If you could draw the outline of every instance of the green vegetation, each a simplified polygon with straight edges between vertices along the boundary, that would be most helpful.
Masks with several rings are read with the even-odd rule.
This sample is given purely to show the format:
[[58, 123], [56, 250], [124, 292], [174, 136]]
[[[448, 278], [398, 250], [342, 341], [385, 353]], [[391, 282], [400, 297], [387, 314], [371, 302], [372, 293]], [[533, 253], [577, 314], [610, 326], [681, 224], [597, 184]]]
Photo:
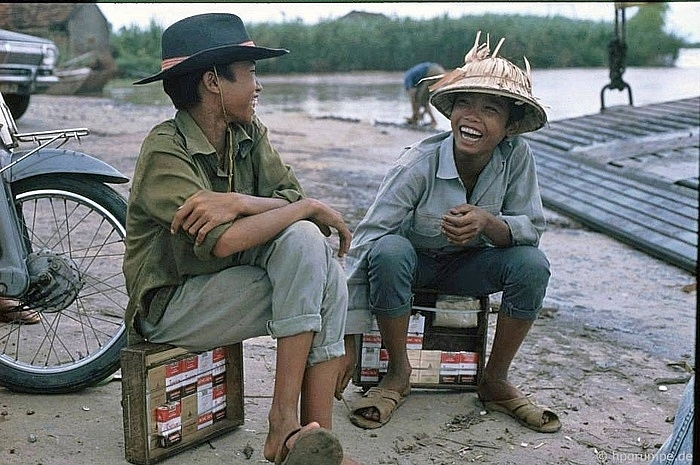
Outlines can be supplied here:
[[[355, 71], [403, 71], [419, 61], [436, 61], [449, 68], [461, 65], [466, 51], [472, 46], [477, 31], [490, 34], [492, 50], [501, 36], [507, 39], [500, 54], [522, 66], [522, 57], [526, 56], [535, 69], [577, 67], [608, 67], [608, 44], [615, 36], [612, 7], [610, 22], [595, 22], [558, 17], [546, 18], [534, 16], [488, 14], [454, 19], [443, 17], [426, 20], [416, 20], [359, 13], [352, 13], [344, 18], [307, 25], [300, 21], [269, 24], [247, 24], [249, 33], [259, 45], [288, 48], [291, 52], [287, 58], [264, 60], [258, 63], [258, 68], [268, 74], [336, 72]], [[627, 19], [627, 66], [656, 66], [672, 64], [684, 43], [682, 39], [664, 32], [664, 15], [669, 6], [661, 3], [640, 8], [634, 16]], [[156, 72], [160, 65], [160, 44], [161, 27], [152, 22], [145, 32], [133, 27], [121, 29], [112, 35], [113, 52], [123, 77], [136, 78]]]

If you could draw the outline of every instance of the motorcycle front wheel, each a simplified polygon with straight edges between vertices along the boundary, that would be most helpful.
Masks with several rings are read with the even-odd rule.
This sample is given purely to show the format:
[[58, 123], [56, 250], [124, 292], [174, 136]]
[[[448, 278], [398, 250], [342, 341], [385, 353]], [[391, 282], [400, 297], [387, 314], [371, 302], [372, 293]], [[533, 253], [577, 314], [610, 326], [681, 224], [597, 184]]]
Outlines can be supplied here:
[[82, 284], [75, 299], [67, 306], [59, 311], [39, 308], [40, 323], [31, 325], [18, 322], [0, 322], [0, 384], [14, 391], [29, 393], [61, 393], [74, 392], [96, 384], [119, 370], [121, 348], [126, 344], [124, 313], [128, 301], [122, 269], [125, 241], [126, 202], [122, 196], [108, 186], [94, 179], [58, 177], [51, 175], [16, 182], [12, 187], [15, 204], [30, 251], [46, 250], [71, 260], [77, 265]]

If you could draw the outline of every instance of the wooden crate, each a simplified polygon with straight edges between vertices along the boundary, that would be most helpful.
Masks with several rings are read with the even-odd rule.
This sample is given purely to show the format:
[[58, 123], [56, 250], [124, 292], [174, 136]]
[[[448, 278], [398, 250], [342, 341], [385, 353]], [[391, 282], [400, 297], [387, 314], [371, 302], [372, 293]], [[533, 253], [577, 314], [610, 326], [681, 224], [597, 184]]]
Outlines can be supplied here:
[[[421, 323], [422, 336], [412, 332], [410, 326], [408, 342], [409, 356], [413, 369], [411, 386], [416, 388], [439, 389], [475, 390], [481, 378], [485, 362], [488, 327], [489, 298], [443, 295], [431, 290], [422, 290], [415, 293], [412, 311], [412, 326], [416, 320]], [[353, 383], [365, 390], [377, 385], [386, 371], [385, 350], [377, 331], [358, 338], [357, 357], [358, 362], [353, 378]], [[460, 362], [467, 362], [459, 366], [469, 365], [469, 370], [455, 367], [453, 371], [443, 368]], [[375, 369], [376, 356], [375, 351], [379, 351], [379, 368]], [[467, 327], [459, 327], [462, 320], [469, 322]]]
[[[234, 429], [243, 424], [244, 415], [243, 396], [243, 375], [242, 344], [221, 347], [225, 354], [224, 371], [220, 365], [215, 371], [218, 393], [225, 389], [225, 407], [221, 403], [216, 409], [216, 417], [213, 406], [211, 426], [208, 421], [209, 416], [197, 413], [198, 405], [207, 405], [209, 379], [205, 373], [198, 373], [197, 377], [202, 395], [196, 390], [197, 381], [192, 385], [191, 376], [184, 380], [179, 394], [174, 386], [168, 389], [168, 398], [185, 406], [190, 414], [186, 420], [183, 412], [179, 442], [163, 446], [156, 431], [155, 409], [166, 401], [165, 368], [188, 365], [178, 360], [192, 360], [193, 354], [179, 348], [163, 344], [141, 343], [122, 349], [121, 354], [123, 422], [126, 460], [137, 465], [148, 465], [175, 455], [184, 450]], [[206, 367], [208, 353], [200, 354], [201, 366]], [[192, 408], [195, 408], [193, 421]], [[171, 438], [178, 436], [174, 432]]]

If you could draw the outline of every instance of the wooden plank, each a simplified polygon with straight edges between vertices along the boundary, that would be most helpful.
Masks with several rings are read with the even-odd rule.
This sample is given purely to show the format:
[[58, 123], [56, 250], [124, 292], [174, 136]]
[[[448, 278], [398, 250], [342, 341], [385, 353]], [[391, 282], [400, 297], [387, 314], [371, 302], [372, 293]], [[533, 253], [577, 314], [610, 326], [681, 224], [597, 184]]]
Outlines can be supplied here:
[[563, 168], [546, 170], [539, 173], [541, 187], [546, 187], [550, 185], [566, 186], [572, 189], [571, 195], [577, 195], [579, 191], [587, 194], [599, 196], [602, 200], [613, 201], [617, 200], [621, 207], [645, 212], [669, 222], [673, 225], [681, 225], [685, 229], [697, 231], [697, 201], [693, 207], [676, 208], [677, 204], [668, 201], [661, 196], [651, 196], [643, 188], [648, 186], [641, 185], [639, 190], [627, 182], [615, 182], [605, 173], [601, 176], [596, 177], [594, 173], [589, 170], [574, 170]]
[[698, 118], [692, 114], [685, 112], [681, 109], [677, 108], [661, 109], [652, 105], [630, 108], [620, 112], [620, 115], [648, 125], [656, 125], [660, 128], [666, 127], [670, 131], [672, 131], [688, 127], [692, 127], [696, 125]]
[[698, 196], [696, 192], [686, 192], [682, 193], [668, 189], [666, 183], [658, 184], [648, 183], [645, 178], [641, 180], [631, 176], [622, 176], [607, 169], [602, 169], [592, 164], [588, 164], [555, 156], [542, 155], [537, 164], [538, 172], [549, 170], [559, 171], [558, 177], [567, 178], [567, 172], [580, 177], [589, 172], [591, 184], [609, 182], [620, 185], [620, 189], [635, 189], [644, 194], [640, 199], [649, 202], [653, 202], [676, 211], [682, 211], [687, 215], [695, 217], [697, 213]]
[[626, 115], [616, 114], [604, 114], [606, 113], [596, 116], [597, 121], [602, 125], [615, 128], [628, 137], [639, 136], [644, 136], [654, 132], [650, 127]]
[[[686, 121], [689, 119], [696, 122], [700, 119], [700, 97], [693, 98], [645, 106], [637, 108], [646, 113], [655, 115], [661, 118], [670, 118], [670, 119]], [[694, 126], [697, 123], [689, 123]]]
[[626, 140], [619, 140], [603, 144], [597, 144], [584, 147], [578, 146], [569, 151], [569, 155], [577, 157], [581, 157], [602, 163], [606, 163], [621, 158], [624, 154], [624, 158], [629, 158], [645, 154], [653, 153], [658, 151], [682, 149], [689, 147], [697, 147], [700, 142], [700, 134], [696, 131], [691, 131], [687, 130], [683, 131], [652, 135]]
[[[700, 115], [700, 96], [676, 101], [639, 107], [625, 106], [612, 107], [601, 113], [554, 122], [537, 133], [525, 135], [535, 155], [543, 202], [547, 206], [575, 218], [590, 227], [685, 269], [694, 270], [697, 263], [698, 215], [698, 176], [690, 176], [686, 179], [674, 180], [674, 167], [665, 168], [664, 163], [677, 164], [679, 170], [698, 159]], [[657, 174], [660, 168], [665, 175]]]
[[[611, 221], [602, 221], [594, 215], [590, 215], [583, 204], [576, 208], [567, 196], [558, 197], [553, 195], [548, 197], [547, 206], [553, 209], [569, 215], [581, 223], [618, 240], [641, 250], [650, 255], [658, 258], [688, 271], [694, 271], [696, 267], [696, 258], [697, 248], [661, 235], [656, 231], [650, 230], [646, 236], [638, 233], [631, 234], [625, 231], [624, 223], [615, 223]], [[611, 216], [611, 220], [616, 218]], [[612, 227], [613, 223], [617, 227]]]
[[621, 139], [623, 135], [620, 131], [601, 124], [595, 121], [592, 121], [578, 118], [580, 119], [566, 120], [566, 125], [575, 127], [580, 130], [589, 132], [593, 134], [598, 138], [602, 139], [603, 142], [607, 142], [615, 140]]
[[578, 185], [558, 185], [543, 189], [543, 201], [551, 191], [571, 197], [571, 205], [585, 210], [591, 218], [597, 218], [599, 222], [619, 223], [623, 219], [626, 223], [625, 230], [629, 232], [645, 230], [662, 231], [662, 235], [697, 246], [697, 229], [693, 230], [691, 221], [686, 224], [673, 223], [671, 219], [664, 218], [663, 214], [651, 215], [645, 211], [633, 208], [630, 204], [625, 202], [625, 198], [621, 196], [604, 196], [582, 190]]
[[542, 131], [533, 133], [527, 135], [527, 139], [537, 141], [548, 146], [558, 149], [565, 152], [573, 148], [575, 146], [571, 143], [560, 141], [557, 136], [557, 135], [548, 131]]
[[582, 128], [581, 125], [576, 124], [574, 120], [562, 120], [554, 123], [545, 131], [552, 131], [556, 132], [563, 131], [568, 134], [572, 134], [581, 138], [584, 142], [579, 145], [583, 146], [587, 146], [592, 144], [609, 142], [612, 139], [617, 139], [617, 133], [614, 138], [609, 135], [601, 135], [601, 131], [591, 129], [594, 126], [589, 126]]

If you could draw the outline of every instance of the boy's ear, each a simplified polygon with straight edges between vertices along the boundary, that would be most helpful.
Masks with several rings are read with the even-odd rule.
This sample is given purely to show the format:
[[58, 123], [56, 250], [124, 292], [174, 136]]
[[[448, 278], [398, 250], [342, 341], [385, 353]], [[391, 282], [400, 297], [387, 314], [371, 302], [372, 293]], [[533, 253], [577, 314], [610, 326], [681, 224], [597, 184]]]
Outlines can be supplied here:
[[209, 70], [209, 71], [204, 72], [202, 78], [202, 82], [205, 88], [210, 91], [214, 92], [218, 92], [219, 82], [218, 77], [213, 71]]

